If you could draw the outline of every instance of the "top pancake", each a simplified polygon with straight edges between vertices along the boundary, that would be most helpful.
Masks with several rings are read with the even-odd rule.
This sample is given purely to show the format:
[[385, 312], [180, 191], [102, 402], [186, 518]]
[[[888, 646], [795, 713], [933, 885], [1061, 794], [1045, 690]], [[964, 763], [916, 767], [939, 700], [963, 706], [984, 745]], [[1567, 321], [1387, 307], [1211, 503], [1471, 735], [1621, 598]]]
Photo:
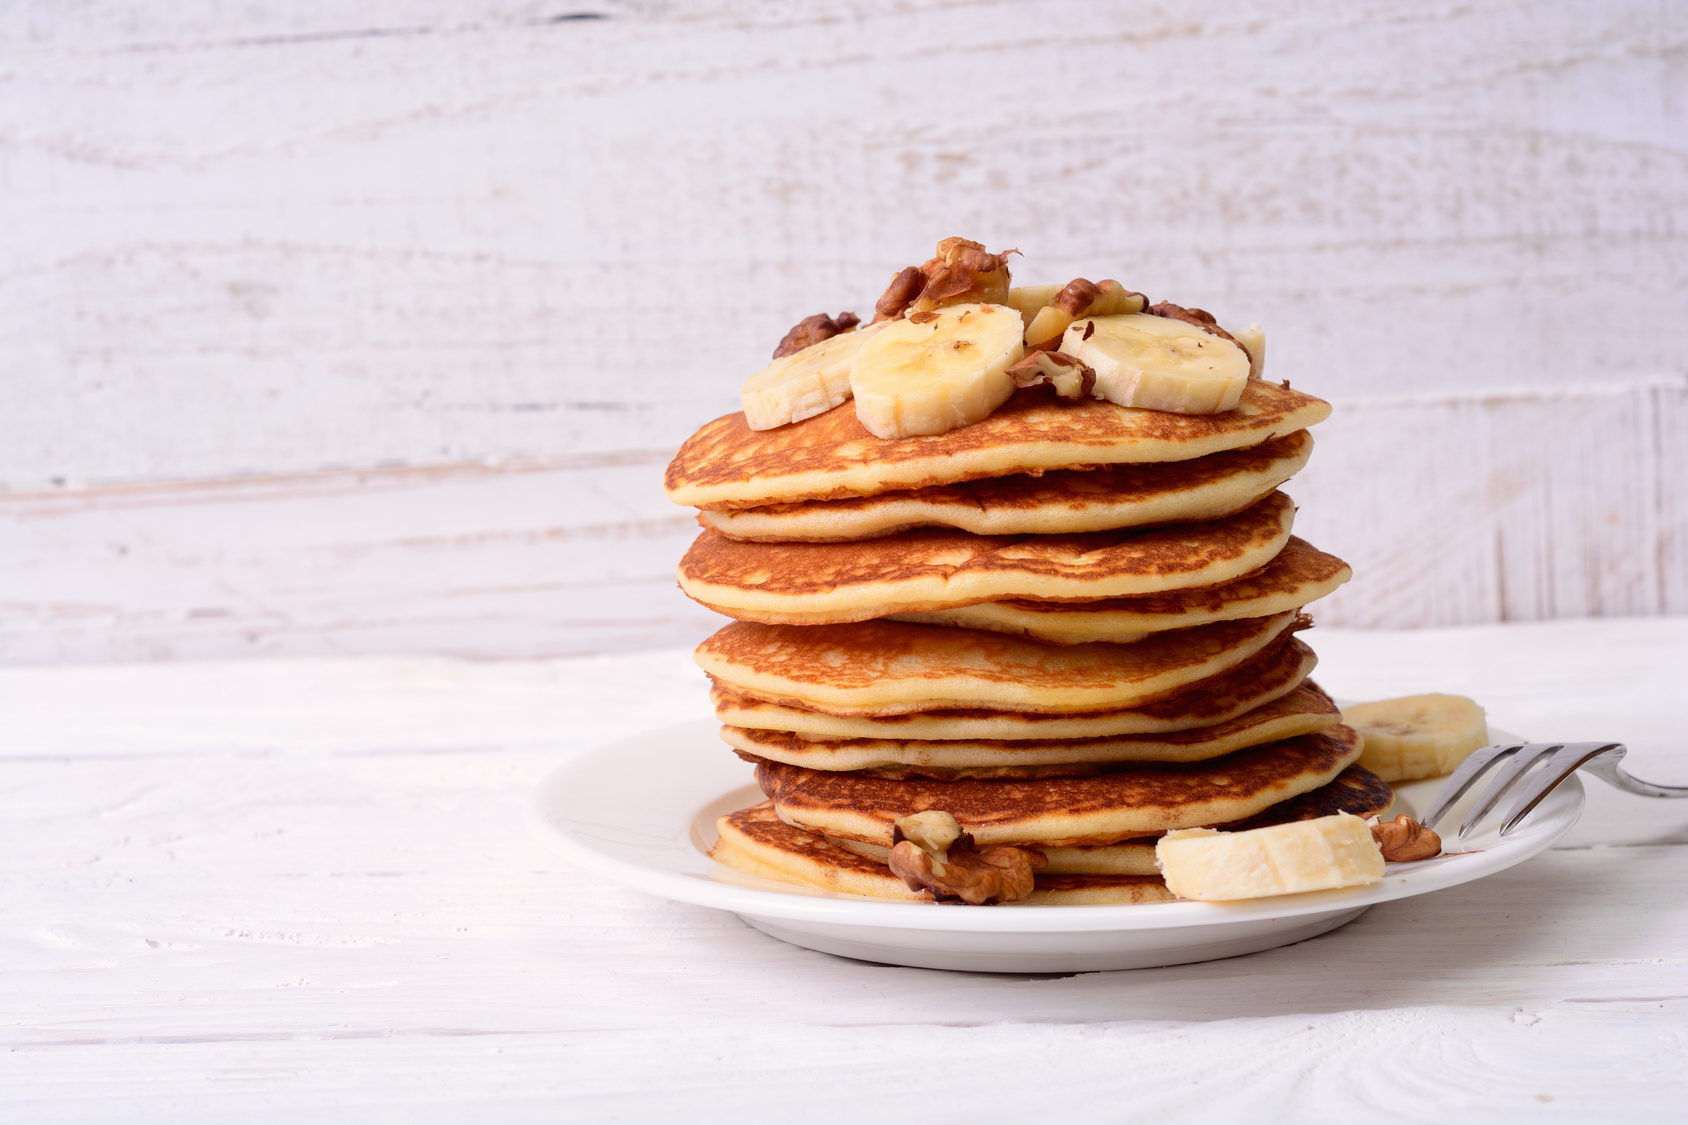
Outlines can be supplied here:
[[1072, 534], [1122, 528], [1219, 519], [1247, 508], [1305, 466], [1314, 446], [1311, 435], [1302, 430], [1249, 449], [1227, 451], [1183, 462], [1108, 466], [1085, 470], [1056, 470], [1039, 476], [1017, 475], [835, 500], [818, 500], [746, 509], [704, 511], [698, 521], [735, 540], [766, 542], [833, 542], [871, 539], [920, 526], [951, 527], [981, 535]]
[[1094, 398], [1066, 404], [1044, 386], [1020, 390], [988, 418], [941, 435], [878, 439], [859, 424], [851, 401], [803, 422], [763, 431], [750, 430], [741, 412], [709, 422], [684, 443], [667, 469], [664, 488], [672, 501], [705, 509], [738, 508], [876, 494], [1014, 474], [1099, 465], [1183, 461], [1227, 450], [1250, 447], [1307, 428], [1330, 415], [1328, 403], [1276, 384], [1250, 379], [1237, 409], [1214, 415], [1187, 415], [1122, 407]]

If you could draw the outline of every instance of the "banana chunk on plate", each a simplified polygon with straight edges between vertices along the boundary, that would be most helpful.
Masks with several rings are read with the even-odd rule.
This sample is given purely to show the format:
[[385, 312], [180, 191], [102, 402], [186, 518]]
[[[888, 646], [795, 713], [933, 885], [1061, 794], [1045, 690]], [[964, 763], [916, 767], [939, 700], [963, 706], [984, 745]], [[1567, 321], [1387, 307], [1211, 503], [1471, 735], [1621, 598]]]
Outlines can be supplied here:
[[1059, 349], [1095, 371], [1094, 396], [1120, 405], [1186, 414], [1215, 414], [1236, 408], [1250, 374], [1251, 356], [1240, 344], [1183, 320], [1144, 312], [1079, 319], [1066, 329]]
[[1364, 743], [1360, 764], [1388, 782], [1414, 780], [1452, 773], [1469, 755], [1489, 742], [1485, 712], [1475, 701], [1463, 696], [1431, 693], [1351, 705], [1343, 710], [1343, 722], [1362, 732]]
[[882, 439], [941, 434], [986, 418], [1011, 396], [1017, 385], [1007, 369], [1023, 357], [1023, 323], [1020, 314], [1008, 306], [982, 303], [952, 305], [874, 326], [879, 331], [856, 352], [848, 376], [858, 419], [869, 432]]
[[1181, 898], [1203, 901], [1232, 901], [1378, 883], [1386, 870], [1382, 852], [1365, 820], [1346, 812], [1335, 815], [1238, 832], [1199, 828], [1169, 832], [1156, 843], [1156, 862], [1170, 891]]

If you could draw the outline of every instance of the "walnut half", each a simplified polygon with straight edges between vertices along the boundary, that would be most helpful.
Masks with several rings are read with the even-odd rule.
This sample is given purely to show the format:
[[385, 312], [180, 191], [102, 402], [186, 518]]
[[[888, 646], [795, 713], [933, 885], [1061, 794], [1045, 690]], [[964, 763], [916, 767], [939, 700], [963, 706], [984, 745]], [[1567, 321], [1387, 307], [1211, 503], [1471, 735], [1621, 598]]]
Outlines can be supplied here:
[[876, 303], [875, 322], [893, 319], [907, 312], [929, 312], [948, 305], [965, 302], [1001, 304], [1006, 301], [1010, 277], [1006, 258], [1019, 252], [1015, 249], [992, 255], [981, 244], [953, 236], [939, 243], [934, 256], [919, 267], [910, 266], [897, 273]]
[[829, 317], [824, 313], [806, 317], [786, 333], [775, 350], [772, 358], [776, 360], [853, 329], [861, 322], [854, 312], [842, 312], [836, 317]]
[[[1034, 890], [1036, 872], [1047, 866], [1047, 859], [1041, 851], [999, 845], [978, 851], [970, 835], [961, 831], [942, 851], [924, 849], [904, 834], [900, 824], [893, 832], [894, 843], [887, 858], [891, 870], [912, 890], [926, 889], [939, 901], [959, 901], [974, 905], [1019, 901]], [[928, 839], [929, 846], [949, 836], [948, 832], [939, 831]], [[917, 831], [923, 839], [928, 834]]]
[[1379, 846], [1385, 860], [1389, 862], [1408, 862], [1432, 858], [1440, 854], [1442, 849], [1439, 835], [1405, 814], [1400, 814], [1391, 821], [1372, 824], [1371, 829], [1372, 836]]

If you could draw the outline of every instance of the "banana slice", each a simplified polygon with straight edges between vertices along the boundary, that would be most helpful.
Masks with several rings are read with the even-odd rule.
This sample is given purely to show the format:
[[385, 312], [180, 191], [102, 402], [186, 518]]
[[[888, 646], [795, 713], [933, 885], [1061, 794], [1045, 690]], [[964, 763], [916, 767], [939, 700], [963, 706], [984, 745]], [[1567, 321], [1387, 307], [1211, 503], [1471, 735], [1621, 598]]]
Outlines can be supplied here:
[[1172, 831], [1158, 840], [1155, 857], [1169, 890], [1181, 898], [1208, 901], [1240, 900], [1378, 883], [1385, 872], [1385, 859], [1367, 823], [1357, 816], [1341, 812], [1336, 815], [1238, 832], [1226, 832], [1203, 828]]
[[741, 403], [750, 429], [766, 430], [809, 418], [836, 407], [851, 397], [850, 368], [858, 353], [885, 325], [881, 323], [846, 332], [775, 360], [761, 371], [749, 377], [741, 387]]
[[992, 304], [959, 304], [933, 311], [911, 313], [907, 319], [883, 323], [880, 331], [857, 352], [848, 377], [860, 422], [873, 434], [885, 439], [941, 434], [985, 418], [1013, 393], [1016, 384], [1007, 369], [1023, 356], [1023, 321], [1012, 307]]
[[1265, 330], [1257, 323], [1251, 323], [1248, 328], [1235, 334], [1236, 341], [1248, 354], [1250, 362], [1250, 378], [1261, 378], [1265, 357]]
[[1181, 320], [1144, 313], [1084, 318], [1073, 323], [1065, 332], [1059, 349], [1096, 371], [1095, 396], [1118, 404], [1185, 414], [1215, 414], [1236, 407], [1250, 372], [1250, 356], [1240, 345]]
[[1025, 325], [1028, 329], [1039, 310], [1051, 304], [1063, 287], [1059, 285], [1040, 285], [1010, 288], [1004, 303], [1020, 312]]
[[1443, 694], [1422, 694], [1353, 705], [1343, 711], [1343, 722], [1363, 733], [1363, 748], [1359, 764], [1389, 782], [1439, 776], [1452, 772], [1471, 752], [1489, 743], [1484, 709], [1467, 697]]

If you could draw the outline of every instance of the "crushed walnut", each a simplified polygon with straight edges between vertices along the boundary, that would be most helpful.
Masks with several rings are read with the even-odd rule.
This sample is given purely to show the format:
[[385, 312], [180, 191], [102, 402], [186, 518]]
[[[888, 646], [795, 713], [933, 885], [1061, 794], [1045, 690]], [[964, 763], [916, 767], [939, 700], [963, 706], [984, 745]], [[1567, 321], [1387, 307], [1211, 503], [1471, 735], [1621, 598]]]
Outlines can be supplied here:
[[1400, 814], [1391, 821], [1371, 824], [1371, 833], [1387, 862], [1408, 862], [1432, 858], [1440, 854], [1442, 849], [1439, 835], [1405, 814]]
[[1094, 370], [1072, 356], [1058, 351], [1032, 351], [1006, 370], [1018, 387], [1028, 387], [1044, 383], [1051, 385], [1060, 398], [1076, 401], [1089, 396], [1094, 387], [1096, 379]]
[[821, 313], [806, 317], [786, 333], [773, 353], [773, 359], [779, 359], [853, 329], [860, 323], [860, 319], [854, 312], [842, 312], [833, 318]]
[[925, 312], [965, 301], [999, 304], [1005, 302], [1010, 278], [1006, 260], [1016, 249], [992, 255], [981, 244], [953, 236], [938, 243], [935, 256], [921, 266], [905, 268], [896, 275], [875, 305], [875, 322], [893, 319], [907, 312]]
[[1143, 294], [1127, 290], [1117, 281], [1108, 279], [1095, 284], [1084, 278], [1076, 278], [1061, 289], [1048, 303], [1033, 314], [1025, 332], [1025, 343], [1028, 350], [1058, 350], [1067, 329], [1081, 317], [1109, 316], [1142, 312], [1148, 301]]
[[1209, 333], [1236, 343], [1235, 337], [1217, 325], [1215, 318], [1210, 313], [1198, 308], [1186, 308], [1164, 301], [1148, 306], [1144, 311], [1153, 315], [1181, 321], [1200, 328]]
[[912, 890], [927, 889], [937, 901], [959, 901], [974, 905], [1019, 901], [1034, 890], [1035, 873], [1047, 865], [1046, 856], [1035, 850], [1005, 846], [977, 849], [970, 835], [961, 830], [951, 813], [931, 811], [898, 820], [893, 830], [893, 845], [887, 858], [890, 869]]

